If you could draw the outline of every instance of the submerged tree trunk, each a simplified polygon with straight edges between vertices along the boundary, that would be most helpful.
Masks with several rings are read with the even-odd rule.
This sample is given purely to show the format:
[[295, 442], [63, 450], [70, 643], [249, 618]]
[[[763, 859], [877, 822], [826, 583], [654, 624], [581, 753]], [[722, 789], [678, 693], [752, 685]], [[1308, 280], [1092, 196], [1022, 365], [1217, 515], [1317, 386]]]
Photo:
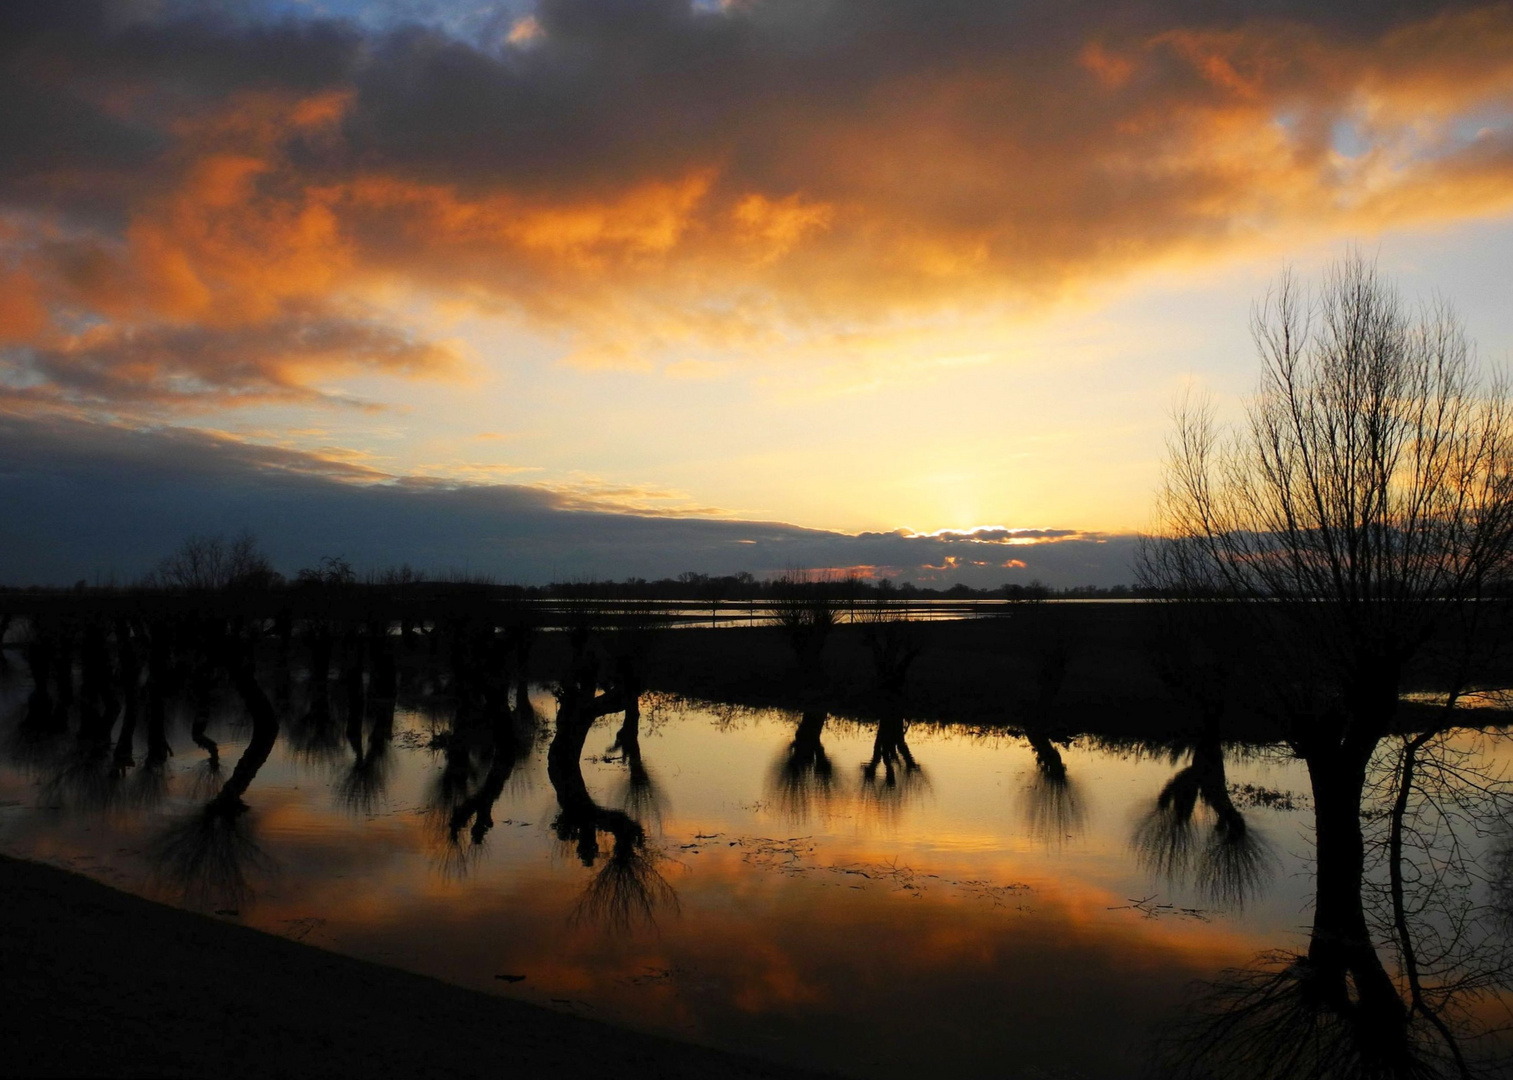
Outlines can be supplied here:
[[906, 741], [907, 728], [902, 713], [896, 706], [885, 711], [879, 720], [870, 760], [863, 766], [864, 776], [868, 781], [875, 779], [879, 765], [883, 765], [886, 785], [892, 787], [896, 782], [896, 773], [900, 763], [906, 772], [913, 773], [919, 768]]
[[280, 727], [276, 712], [256, 679], [249, 663], [233, 663], [232, 672], [233, 682], [253, 721], [252, 737], [211, 806], [221, 812], [238, 813], [246, 809], [242, 799], [257, 773], [266, 762], [276, 742]]
[[639, 823], [624, 812], [599, 806], [588, 790], [582, 774], [581, 763], [586, 738], [596, 718], [610, 711], [613, 703], [606, 697], [595, 697], [593, 680], [574, 679], [564, 694], [559, 708], [555, 734], [547, 752], [547, 772], [561, 809], [557, 827], [559, 838], [577, 841], [578, 853], [584, 865], [592, 865], [598, 854], [597, 832], [601, 830], [614, 835], [617, 857], [626, 857], [644, 841], [644, 831]]
[[116, 630], [120, 685], [122, 704], [122, 721], [114, 752], [114, 760], [119, 768], [126, 768], [134, 764], [134, 742], [139, 709], [139, 688], [140, 676], [139, 661], [135, 642], [129, 625], [125, 619], [118, 621]]
[[581, 688], [575, 687], [567, 691], [559, 708], [554, 735], [548, 748], [547, 759], [548, 777], [564, 815], [574, 819], [591, 818], [597, 807], [587, 790], [581, 769], [581, 759], [587, 736], [596, 715], [583, 699], [585, 695]]
[[1407, 1012], [1393, 980], [1384, 967], [1374, 945], [1366, 919], [1363, 899], [1365, 844], [1360, 813], [1370, 751], [1342, 747], [1329, 754], [1309, 757], [1308, 763], [1315, 808], [1317, 879], [1315, 917], [1307, 955], [1326, 1005], [1350, 1022], [1362, 1053], [1378, 1057], [1384, 1068], [1408, 1058]]
[[54, 700], [50, 690], [50, 685], [55, 657], [54, 642], [47, 628], [34, 618], [31, 641], [27, 644], [26, 657], [33, 683], [33, 688], [28, 700], [26, 721], [28, 726], [38, 730], [52, 729], [55, 716]]

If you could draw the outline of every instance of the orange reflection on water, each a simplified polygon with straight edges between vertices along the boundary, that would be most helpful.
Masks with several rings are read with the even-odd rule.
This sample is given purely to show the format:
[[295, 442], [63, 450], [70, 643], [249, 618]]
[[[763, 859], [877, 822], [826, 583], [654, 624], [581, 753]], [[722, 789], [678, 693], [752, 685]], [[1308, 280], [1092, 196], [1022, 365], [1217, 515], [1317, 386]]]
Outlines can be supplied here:
[[[892, 1076], [940, 1067], [995, 1074], [1009, 1051], [1026, 1066], [1120, 1076], [1130, 1049], [1179, 1008], [1186, 985], [1279, 944], [1278, 931], [1298, 925], [1302, 903], [1283, 888], [1273, 908], [1195, 918], [1170, 907], [1131, 908], [1153, 888], [1131, 864], [1129, 827], [1171, 772], [1171, 765], [1066, 748], [1063, 765], [1083, 787], [1079, 831], [1052, 844], [1025, 826], [1021, 792], [1039, 776], [1030, 747], [1018, 739], [974, 740], [913, 728], [908, 737], [928, 783], [882, 809], [862, 782], [874, 731], [830, 720], [821, 735], [834, 769], [829, 799], [804, 821], [772, 800], [772, 764], [801, 718], [765, 712], [731, 720], [686, 708], [648, 724], [639, 744], [655, 790], [639, 811], [651, 835], [645, 853], [625, 858], [605, 833], [589, 866], [553, 833], [559, 805], [539, 754], [525, 753], [497, 799], [481, 843], [451, 831], [438, 777], [443, 758], [413, 739], [392, 747], [385, 788], [359, 809], [339, 796], [348, 749], [335, 745], [320, 758], [279, 747], [249, 788], [231, 854], [251, 852], [242, 895], [203, 902], [268, 931], [473, 987], [649, 1029], [820, 1066]], [[198, 813], [210, 791], [189, 749], [171, 771], [165, 802], [152, 812], [60, 813], [5, 832], [4, 846], [177, 902], [192, 894], [151, 864], [155, 836]], [[591, 731], [582, 768], [589, 789], [607, 806], [632, 797], [624, 762], [605, 752], [618, 719]], [[31, 798], [28, 780], [0, 768], [0, 797]], [[223, 774], [240, 754], [239, 742], [222, 742]], [[1085, 1037], [1090, 1014], [1106, 1029], [1096, 1040]]]

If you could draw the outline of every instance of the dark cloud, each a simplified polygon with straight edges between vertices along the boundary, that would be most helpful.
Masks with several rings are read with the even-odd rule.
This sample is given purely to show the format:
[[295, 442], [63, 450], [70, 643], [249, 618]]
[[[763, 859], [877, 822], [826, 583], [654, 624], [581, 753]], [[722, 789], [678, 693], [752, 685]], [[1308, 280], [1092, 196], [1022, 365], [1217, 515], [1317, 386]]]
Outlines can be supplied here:
[[36, 393], [77, 406], [145, 403], [165, 407], [270, 400], [306, 400], [318, 395], [308, 387], [311, 377], [365, 369], [405, 374], [445, 370], [455, 362], [445, 350], [384, 325], [326, 314], [291, 314], [246, 326], [219, 328], [193, 325], [118, 328], [106, 325], [72, 337], [57, 347], [13, 350], [9, 360], [0, 352], [0, 373], [15, 385], [37, 387]]
[[1132, 539], [1123, 536], [998, 549], [991, 560], [960, 556], [961, 544], [889, 533], [856, 536], [771, 523], [611, 513], [608, 500], [520, 485], [454, 485], [388, 476], [357, 464], [180, 429], [134, 430], [63, 419], [28, 419], [0, 413], [0, 552], [5, 553], [0, 578], [6, 584], [61, 583], [110, 574], [129, 580], [149, 569], [188, 534], [251, 528], [288, 573], [339, 552], [364, 569], [407, 563], [439, 571], [457, 569], [527, 583], [583, 577], [665, 577], [684, 572], [777, 574], [793, 568], [862, 568], [862, 572], [945, 586], [961, 581], [978, 587], [1037, 578], [1054, 585], [1128, 583]]
[[124, 226], [135, 204], [166, 182], [165, 160], [177, 143], [176, 125], [235, 94], [260, 90], [306, 95], [349, 83], [365, 45], [356, 28], [332, 21], [282, 21], [273, 25], [238, 25], [196, 5], [165, 5], [124, 0], [10, 0], [0, 6], [0, 161], [0, 195], [28, 208], [63, 210], [85, 223]]
[[[1388, 223], [1473, 215], [1506, 206], [1513, 190], [1513, 130], [1465, 123], [1513, 103], [1513, 9], [1506, 4], [1152, 0], [1127, 4], [930, 0], [739, 0], [717, 10], [679, 0], [541, 0], [527, 28], [502, 9], [464, 20], [474, 33], [458, 38], [449, 20], [374, 28], [336, 19], [238, 16], [229, 4], [11, 0], [0, 11], [0, 266], [36, 294], [0, 312], [35, 347], [57, 351], [56, 336], [99, 323], [162, 338], [161, 326], [274, 324], [292, 307], [345, 311], [369, 290], [398, 282], [549, 321], [591, 338], [680, 336], [760, 344], [794, 324], [877, 319], [934, 307], [1051, 293], [1078, 279], [1124, 273], [1147, 262], [1257, 244], [1280, 228], [1369, 230]], [[233, 365], [205, 391], [219, 394], [246, 373], [254, 391], [263, 369]], [[1366, 151], [1342, 154], [1332, 143], [1340, 124], [1352, 126]], [[122, 390], [131, 376], [123, 369], [97, 385]], [[384, 350], [353, 355], [382, 369]]]

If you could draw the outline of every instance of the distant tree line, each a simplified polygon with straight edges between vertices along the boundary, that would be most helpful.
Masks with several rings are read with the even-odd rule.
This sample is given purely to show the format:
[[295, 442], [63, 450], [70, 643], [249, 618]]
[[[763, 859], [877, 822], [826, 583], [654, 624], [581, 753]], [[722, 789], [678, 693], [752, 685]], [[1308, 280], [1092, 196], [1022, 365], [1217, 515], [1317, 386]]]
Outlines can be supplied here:
[[[745, 571], [720, 576], [691, 571], [659, 580], [632, 576], [621, 580], [581, 578], [541, 585], [503, 584], [491, 575], [453, 570], [433, 574], [405, 564], [359, 573], [343, 555], [329, 555], [297, 571], [292, 579], [278, 572], [252, 532], [246, 528], [229, 537], [223, 534], [193, 534], [135, 583], [98, 582], [92, 587], [103, 591], [270, 591], [284, 589], [405, 589], [481, 591], [504, 598], [686, 601], [695, 604], [785, 600], [796, 594], [843, 603], [886, 600], [972, 600], [1125, 599], [1162, 595], [1158, 588], [1125, 585], [1053, 587], [1036, 580], [978, 589], [963, 583], [940, 587], [834, 572], [792, 569], [764, 578]], [[77, 592], [92, 588], [82, 579], [73, 587]]]

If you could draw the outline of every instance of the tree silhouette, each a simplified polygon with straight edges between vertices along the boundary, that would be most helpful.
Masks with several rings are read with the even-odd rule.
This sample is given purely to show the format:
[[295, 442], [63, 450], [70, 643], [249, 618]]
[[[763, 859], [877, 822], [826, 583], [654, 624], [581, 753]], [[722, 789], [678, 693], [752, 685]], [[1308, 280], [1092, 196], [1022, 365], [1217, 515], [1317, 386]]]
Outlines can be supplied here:
[[1502, 384], [1482, 378], [1459, 320], [1443, 301], [1412, 310], [1372, 263], [1354, 253], [1330, 268], [1314, 293], [1286, 274], [1252, 316], [1263, 373], [1238, 430], [1223, 438], [1210, 403], [1187, 401], [1179, 408], [1159, 510], [1161, 532], [1141, 553], [1141, 583], [1173, 596], [1226, 605], [1246, 622], [1244, 659], [1267, 690], [1290, 747], [1308, 766], [1314, 804], [1318, 879], [1314, 924], [1307, 956], [1234, 986], [1237, 1002], [1274, 1028], [1304, 1000], [1312, 1023], [1322, 1016], [1353, 1034], [1338, 1046], [1350, 1059], [1288, 1058], [1305, 1051], [1300, 1028], [1280, 1059], [1299, 1072], [1251, 1070], [1244, 1075], [1425, 1075], [1405, 1046], [1404, 1004], [1376, 954], [1363, 900], [1367, 847], [1360, 810], [1373, 757], [1397, 724], [1399, 696], [1412, 669], [1429, 661], [1451, 704], [1484, 673], [1498, 636], [1502, 605], [1485, 602], [1503, 589], [1513, 557], [1513, 429]]
[[[1363, 911], [1378, 940], [1333, 942], [1334, 925], [1315, 919], [1307, 952], [1272, 951], [1206, 985], [1158, 1042], [1154, 1074], [1166, 1080], [1287, 1080], [1298, 1077], [1362, 1080], [1407, 1080], [1507, 1076], [1510, 1064], [1506, 1044], [1489, 1038], [1513, 981], [1513, 956], [1498, 896], [1498, 857], [1484, 867], [1469, 845], [1513, 812], [1513, 787], [1499, 772], [1487, 770], [1484, 748], [1466, 747], [1463, 739], [1419, 732], [1373, 762], [1373, 778], [1361, 809], [1372, 825], [1367, 857], [1374, 871], [1353, 899], [1327, 895], [1344, 880], [1321, 869], [1316, 879], [1316, 910], [1354, 907]], [[1318, 851], [1326, 848], [1325, 832], [1338, 824], [1327, 818], [1319, 820]], [[1491, 876], [1492, 897], [1481, 899], [1485, 876]]]
[[[559, 686], [555, 730], [547, 752], [547, 773], [560, 809], [552, 825], [560, 842], [571, 846], [584, 867], [595, 869], [572, 915], [577, 920], [600, 922], [615, 930], [625, 931], [639, 923], [652, 923], [658, 907], [677, 907], [676, 894], [658, 869], [659, 854], [649, 846], [643, 824], [626, 811], [600, 805], [589, 790], [582, 772], [583, 751], [589, 731], [599, 717], [628, 709], [636, 713], [638, 705], [629, 701], [621, 688], [598, 694], [598, 665], [584, 633], [574, 642], [568, 677]], [[607, 856], [601, 850], [599, 834], [608, 834], [614, 842]]]

